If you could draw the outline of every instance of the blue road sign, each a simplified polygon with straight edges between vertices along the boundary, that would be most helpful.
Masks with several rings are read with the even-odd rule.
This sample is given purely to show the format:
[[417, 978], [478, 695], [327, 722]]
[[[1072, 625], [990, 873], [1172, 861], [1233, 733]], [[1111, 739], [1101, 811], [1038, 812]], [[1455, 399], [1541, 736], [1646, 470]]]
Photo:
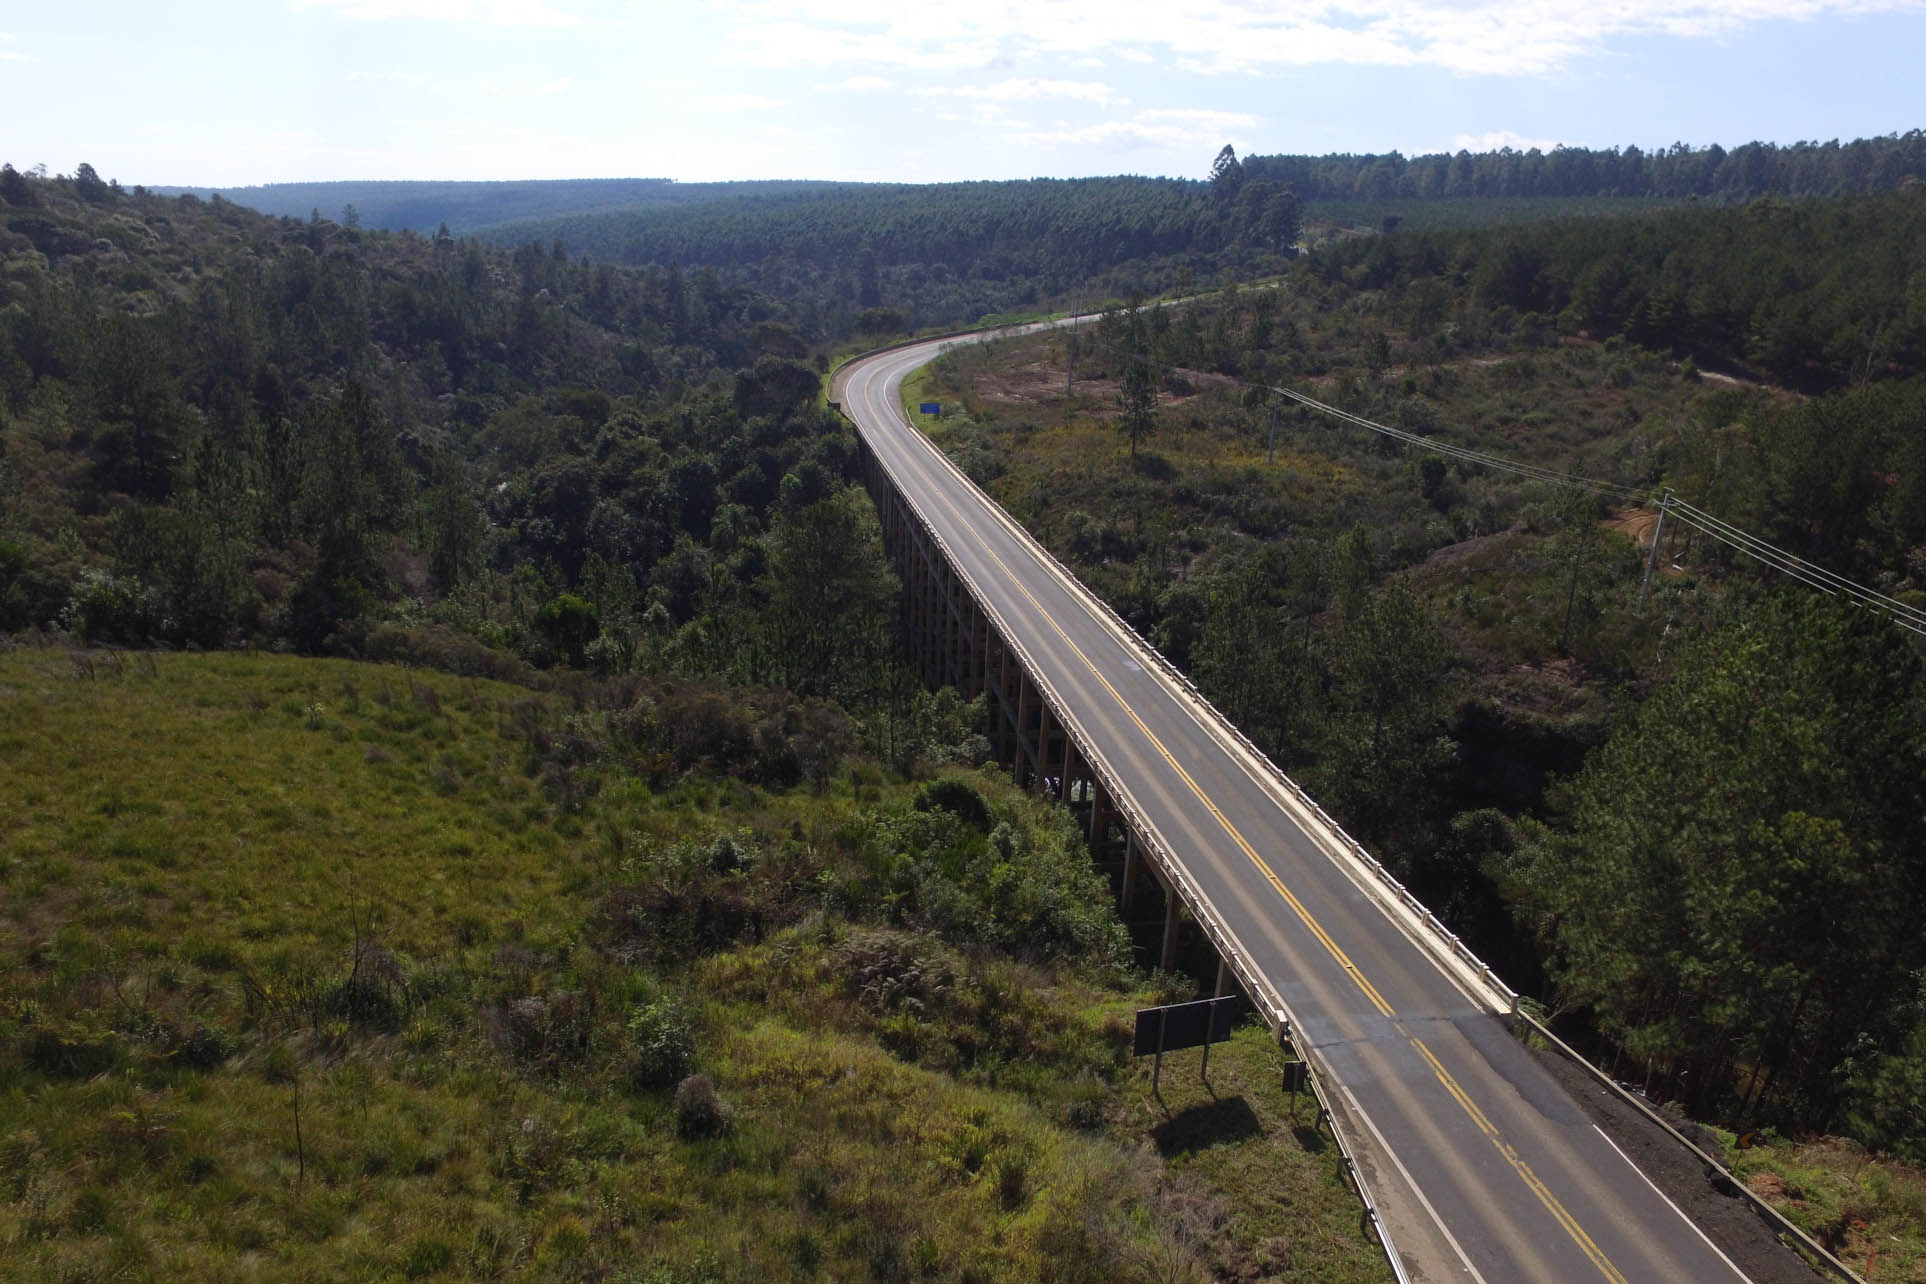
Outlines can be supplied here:
[[923, 402], [920, 406], [920, 413], [925, 415], [940, 416], [941, 412], [941, 407], [939, 402]]

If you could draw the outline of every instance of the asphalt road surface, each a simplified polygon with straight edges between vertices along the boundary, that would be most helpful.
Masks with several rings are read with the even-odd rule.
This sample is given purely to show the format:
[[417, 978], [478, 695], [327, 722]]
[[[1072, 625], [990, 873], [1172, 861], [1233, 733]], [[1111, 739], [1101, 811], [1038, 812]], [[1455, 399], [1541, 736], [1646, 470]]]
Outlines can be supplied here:
[[902, 378], [943, 346], [934, 341], [857, 360], [837, 374], [834, 393], [901, 491], [947, 546], [956, 564], [1068, 707], [1065, 711], [1233, 937], [1242, 968], [1259, 974], [1290, 1011], [1296, 1043], [1313, 1047], [1336, 1083], [1337, 1121], [1358, 1154], [1406, 1272], [1413, 1280], [1641, 1284], [1651, 1281], [1728, 1282], [1747, 1278], [1615, 1148], [1514, 1038], [1470, 977], [1450, 974], [1364, 875], [1337, 852], [1337, 840], [1126, 632], [907, 422], [899, 403]]

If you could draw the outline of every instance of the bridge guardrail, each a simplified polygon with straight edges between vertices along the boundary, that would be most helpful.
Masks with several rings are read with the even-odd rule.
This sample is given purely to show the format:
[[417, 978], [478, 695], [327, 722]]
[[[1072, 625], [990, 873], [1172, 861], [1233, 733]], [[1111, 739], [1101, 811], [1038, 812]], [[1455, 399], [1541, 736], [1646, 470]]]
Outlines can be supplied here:
[[1706, 1166], [1708, 1179], [1715, 1176], [1741, 1194], [1760, 1215], [1833, 1273], [1850, 1284], [1867, 1284], [1863, 1278], [1744, 1183], [1720, 1160], [1711, 1155], [1688, 1137], [1646, 1100], [1627, 1089], [1569, 1045], [1532, 1014], [1523, 1011], [1521, 1018], [1533, 1032], [1547, 1041], [1555, 1051], [1583, 1068], [1610, 1091], [1639, 1112], [1697, 1158]]
[[[1053, 572], [1060, 584], [1151, 660], [1195, 706], [1208, 713], [1207, 732], [1227, 731], [1245, 755], [1317, 817], [1318, 822], [1424, 926], [1428, 945], [1473, 970], [1482, 984], [1505, 999], [1515, 1028], [1520, 1021], [1701, 1161], [1710, 1177], [1716, 1176], [1741, 1194], [1758, 1213], [1811, 1257], [1848, 1284], [1867, 1284], [1863, 1278], [1736, 1177], [1729, 1168], [1690, 1139], [1647, 1102], [1624, 1088], [1519, 1005], [1520, 996], [1454, 933], [1213, 704], [1191, 680], [1104, 601], [1088, 590], [1049, 550], [991, 500], [986, 507], [1005, 529]], [[1093, 771], [1100, 771], [1109, 797], [1135, 826], [1182, 889], [1185, 901], [1254, 999], [1270, 1009], [1266, 1017], [1279, 1034], [1298, 1028], [1282, 998], [1264, 978], [1247, 968], [1231, 934], [1216, 918], [1144, 816], [1128, 805], [1100, 754], [1004, 626], [1002, 620], [951, 556], [946, 544], [919, 512], [916, 519], [953, 567], [979, 607], [994, 622], [1032, 676]], [[1327, 1072], [1313, 1048], [1298, 1050], [1312, 1068], [1311, 1081], [1362, 1201], [1400, 1284], [1408, 1278], [1320, 1083]], [[930, 452], [960, 479], [969, 480], [945, 453], [932, 447]], [[1026, 329], [1044, 329], [1051, 323], [1034, 323]], [[906, 342], [879, 351], [915, 346]]]
[[[953, 555], [948, 544], [912, 502], [906, 505], [924, 534], [940, 552], [976, 605], [1023, 667], [1117, 811], [1137, 834], [1140, 842], [1175, 885], [1174, 891], [1257, 1005], [1276, 1039], [1300, 1029], [1284, 997], [1252, 966], [1231, 928], [1218, 916], [1164, 838], [1121, 785], [1103, 753], [985, 595]], [[1330, 1078], [1327, 1064], [1314, 1047], [1306, 1045], [1296, 1049], [1310, 1067], [1310, 1082], [1322, 1116], [1328, 1121], [1345, 1170], [1361, 1202], [1365, 1218], [1379, 1242], [1399, 1284], [1409, 1284], [1409, 1277], [1349, 1139], [1343, 1133], [1323, 1085]], [[908, 496], [885, 461], [871, 449], [872, 458], [907, 501]]]
[[[1228, 733], [1245, 756], [1310, 811], [1351, 858], [1371, 874], [1426, 930], [1419, 939], [1429, 952], [1440, 953], [1470, 969], [1484, 987], [1505, 1001], [1492, 1010], [1507, 1015], [1517, 1014], [1519, 996], [1423, 903], [1342, 827], [1296, 782], [1260, 749], [1200, 691], [1188, 675], [1176, 667], [1103, 600], [1087, 589], [1068, 568], [998, 505], [989, 500], [987, 508], [995, 520], [1051, 570], [1062, 586], [1102, 618], [1179, 687], [1186, 699], [1209, 716], [1202, 722], [1208, 734]], [[932, 454], [960, 480], [976, 488], [945, 453], [932, 447]], [[906, 342], [877, 351], [892, 351], [916, 345]], [[976, 332], [985, 338], [996, 337], [998, 332]], [[1026, 329], [1046, 328], [1046, 323], [1034, 323]]]

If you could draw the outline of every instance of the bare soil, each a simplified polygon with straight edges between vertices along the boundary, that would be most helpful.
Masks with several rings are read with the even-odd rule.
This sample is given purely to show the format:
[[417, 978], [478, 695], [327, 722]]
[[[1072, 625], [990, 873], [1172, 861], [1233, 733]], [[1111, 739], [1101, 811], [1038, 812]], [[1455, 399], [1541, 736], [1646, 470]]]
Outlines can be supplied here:
[[[1588, 1116], [1632, 1161], [1755, 1284], [1812, 1284], [1822, 1277], [1780, 1240], [1778, 1232], [1743, 1196], [1708, 1172], [1703, 1162], [1630, 1105], [1606, 1089], [1590, 1072], [1552, 1050], [1536, 1049], [1537, 1058]], [[1708, 1136], [1697, 1143], [1716, 1154], [1717, 1140]], [[1680, 1127], [1691, 1136], [1693, 1124]]]

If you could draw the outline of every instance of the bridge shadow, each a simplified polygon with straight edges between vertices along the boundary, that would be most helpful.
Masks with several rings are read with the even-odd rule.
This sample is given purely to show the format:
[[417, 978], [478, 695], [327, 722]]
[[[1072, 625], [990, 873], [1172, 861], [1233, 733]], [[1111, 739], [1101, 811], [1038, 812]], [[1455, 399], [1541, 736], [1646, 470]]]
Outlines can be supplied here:
[[1232, 1143], [1264, 1134], [1263, 1125], [1244, 1097], [1236, 1096], [1184, 1108], [1153, 1129], [1150, 1135], [1160, 1155], [1166, 1158], [1207, 1149], [1215, 1145]]

